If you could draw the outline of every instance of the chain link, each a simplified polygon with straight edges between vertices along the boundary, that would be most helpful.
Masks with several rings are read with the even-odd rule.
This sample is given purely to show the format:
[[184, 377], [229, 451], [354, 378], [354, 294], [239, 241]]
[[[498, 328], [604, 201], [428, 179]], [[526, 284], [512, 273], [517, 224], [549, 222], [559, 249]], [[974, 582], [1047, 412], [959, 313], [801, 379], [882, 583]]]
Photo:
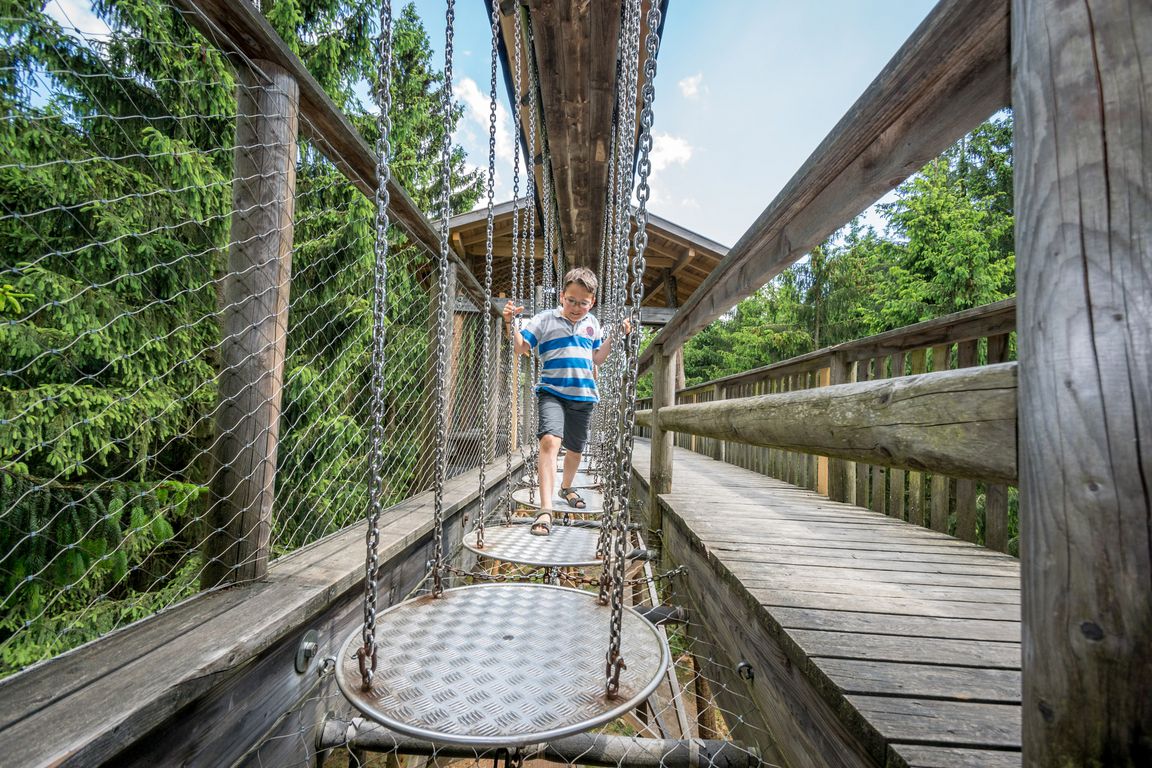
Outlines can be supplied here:
[[[521, 124], [518, 92], [521, 72], [521, 50], [519, 12], [517, 7], [512, 11], [516, 15], [514, 52], [515, 102], [513, 106], [513, 131], [514, 135], [511, 281], [510, 298], [513, 304], [522, 306], [520, 289], [519, 250], [521, 243], [519, 223], [520, 215], [520, 203], [519, 194], [520, 174]], [[520, 365], [515, 348], [515, 323], [513, 319], [508, 335], [507, 413], [508, 423], [508, 449], [506, 453], [505, 492], [502, 503], [506, 522], [511, 520], [515, 505], [512, 495], [513, 485], [511, 481], [511, 442], [513, 438], [512, 415], [521, 411], [519, 392], [519, 381]], [[524, 456], [523, 419], [517, 425], [522, 432], [516, 439], [522, 460]]]
[[449, 427], [447, 420], [447, 345], [449, 333], [449, 307], [455, 297], [448, 297], [450, 264], [449, 253], [449, 223], [451, 211], [452, 76], [454, 25], [454, 0], [448, 0], [446, 13], [443, 134], [441, 148], [441, 178], [442, 188], [437, 303], [437, 341], [435, 353], [435, 363], [437, 390], [436, 398], [437, 406], [435, 441], [433, 547], [432, 560], [433, 582], [432, 596], [439, 597], [443, 591], [444, 548], [443, 537], [443, 502], [447, 457], [447, 434]]
[[378, 555], [380, 539], [379, 523], [383, 507], [384, 488], [383, 447], [383, 419], [385, 396], [384, 364], [386, 351], [387, 270], [390, 193], [388, 187], [390, 176], [391, 90], [390, 86], [392, 53], [391, 36], [392, 21], [390, 0], [383, 0], [379, 16], [380, 28], [375, 96], [379, 110], [377, 119], [378, 135], [376, 146], [377, 159], [376, 224], [374, 255], [373, 319], [371, 368], [371, 402], [372, 420], [369, 465], [369, 516], [366, 537], [365, 594], [362, 645], [357, 654], [364, 690], [370, 690], [377, 663], [376, 628]]
[[490, 68], [488, 171], [485, 273], [484, 286], [484, 305], [481, 309], [482, 326], [481, 377], [481, 405], [483, 417], [483, 426], [481, 430], [481, 458], [479, 470], [479, 507], [476, 534], [476, 547], [482, 549], [484, 545], [484, 528], [487, 511], [487, 492], [485, 480], [485, 470], [488, 463], [492, 461], [493, 448], [490, 427], [492, 423], [492, 406], [490, 394], [491, 324], [488, 320], [492, 302], [494, 220], [495, 170], [497, 102], [497, 61], [499, 28], [499, 5], [493, 2], [491, 17], [491, 45]]

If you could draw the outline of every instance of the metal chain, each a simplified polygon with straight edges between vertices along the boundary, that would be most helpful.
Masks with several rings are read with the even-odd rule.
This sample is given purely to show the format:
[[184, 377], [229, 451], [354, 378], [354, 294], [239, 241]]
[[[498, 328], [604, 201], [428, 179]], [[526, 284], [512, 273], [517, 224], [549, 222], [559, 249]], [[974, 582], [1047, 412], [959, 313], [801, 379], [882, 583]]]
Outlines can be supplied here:
[[[539, 89], [535, 71], [529, 62], [528, 100], [529, 104], [529, 150], [526, 159], [527, 172], [525, 217], [525, 230], [527, 234], [523, 250], [524, 256], [522, 275], [527, 274], [529, 301], [525, 305], [531, 307], [531, 315], [535, 316], [541, 309], [537, 304], [535, 287], [536, 273], [536, 210], [534, 204], [537, 192], [535, 174], [535, 164], [537, 133], [537, 113]], [[539, 443], [535, 436], [538, 430], [538, 409], [526, 404], [524, 421], [526, 426], [525, 443], [530, 446], [528, 461], [529, 473], [529, 499], [534, 502], [536, 490], [539, 486]], [[528, 364], [531, 387], [539, 382], [539, 360], [537, 355], [530, 355]], [[542, 157], [542, 168], [546, 168], [548, 160]]]
[[[624, 413], [621, 426], [621, 444], [619, 476], [623, 481], [618, 502], [622, 510], [627, 508], [627, 479], [630, 475], [636, 410], [635, 388], [638, 375], [639, 347], [639, 314], [643, 296], [643, 279], [647, 241], [647, 202], [650, 196], [649, 178], [651, 171], [650, 153], [652, 146], [653, 105], [655, 94], [654, 81], [657, 71], [656, 59], [659, 45], [658, 31], [661, 17], [659, 6], [653, 3], [647, 16], [648, 32], [645, 43], [644, 83], [642, 97], [641, 135], [639, 141], [640, 156], [637, 165], [639, 180], [637, 191], [636, 235], [634, 239], [630, 289], [630, 309], [633, 327], [638, 330], [628, 337], [625, 377], [622, 386]], [[623, 604], [623, 578], [626, 570], [623, 558], [623, 536], [618, 532], [615, 544], [618, 559], [613, 565], [612, 617], [610, 627], [610, 643], [607, 658], [608, 679], [605, 690], [609, 696], [615, 696], [619, 688], [619, 674], [624, 665], [619, 650]]]
[[380, 540], [379, 522], [383, 510], [384, 484], [383, 455], [383, 424], [385, 379], [384, 368], [386, 351], [387, 267], [390, 193], [388, 187], [390, 177], [391, 87], [391, 1], [383, 0], [380, 10], [380, 28], [375, 96], [379, 110], [377, 119], [378, 135], [376, 146], [377, 159], [376, 216], [375, 223], [371, 390], [372, 425], [369, 464], [369, 510], [366, 546], [364, 620], [362, 634], [363, 645], [357, 653], [364, 691], [370, 689], [377, 665], [376, 629], [378, 552]]
[[449, 250], [449, 222], [451, 211], [452, 74], [454, 23], [454, 0], [448, 0], [446, 10], [443, 135], [441, 146], [441, 177], [442, 189], [440, 233], [440, 252], [438, 274], [436, 367], [437, 403], [435, 451], [433, 545], [432, 563], [433, 579], [432, 596], [439, 597], [443, 591], [442, 573], [444, 564], [443, 523], [443, 501], [447, 456], [447, 344], [449, 332], [449, 317], [448, 274], [450, 269]]
[[[511, 282], [510, 299], [514, 305], [520, 305], [520, 279], [518, 253], [521, 238], [519, 228], [520, 209], [519, 204], [521, 126], [518, 93], [513, 108], [513, 131], [514, 135], [512, 237]], [[508, 406], [507, 410], [508, 428], [508, 449], [506, 454], [505, 493], [502, 505], [505, 511], [505, 520], [510, 521], [514, 508], [511, 477], [511, 442], [513, 438], [512, 420], [513, 412], [520, 412], [519, 383], [520, 365], [515, 347], [515, 325], [513, 321], [508, 338]], [[512, 12], [516, 15], [514, 57], [514, 66], [517, 89], [520, 77], [521, 53], [519, 11], [517, 6]], [[523, 460], [524, 440], [518, 434], [517, 444]], [[522, 418], [517, 425], [522, 431]]]
[[[613, 304], [621, 312], [611, 321], [618, 324], [623, 318], [624, 288], [627, 283], [626, 261], [627, 239], [623, 231], [627, 221], [631, 180], [626, 168], [630, 167], [633, 144], [635, 110], [630, 103], [631, 95], [636, 93], [636, 63], [639, 53], [639, 4], [630, 1], [625, 7], [620, 54], [622, 66], [618, 67], [618, 75], [616, 112], [618, 116], [613, 163], [616, 165], [614, 199], [612, 270], [615, 274]], [[611, 461], [605, 475], [605, 522], [609, 521], [614, 514], [624, 514], [617, 501], [625, 492], [626, 477], [619, 475], [621, 443], [621, 391], [618, 386], [612, 393], [607, 410], [609, 419], [607, 437], [611, 449], [605, 452], [605, 462]], [[612, 543], [614, 525], [605, 524], [598, 539], [597, 553], [606, 554]], [[610, 568], [605, 568], [599, 596], [602, 603], [608, 603], [612, 588]], [[618, 385], [623, 379], [617, 356], [613, 364], [611, 381]]]
[[489, 128], [486, 247], [484, 293], [484, 303], [480, 315], [483, 327], [481, 361], [481, 402], [483, 421], [481, 446], [482, 456], [479, 469], [479, 507], [476, 540], [476, 548], [484, 548], [484, 527], [487, 510], [487, 493], [485, 481], [485, 467], [492, 459], [492, 442], [490, 432], [492, 409], [490, 390], [491, 324], [488, 319], [492, 303], [495, 172], [497, 101], [497, 62], [499, 26], [499, 8], [497, 3], [493, 3], [491, 17], [491, 54], [490, 59]]

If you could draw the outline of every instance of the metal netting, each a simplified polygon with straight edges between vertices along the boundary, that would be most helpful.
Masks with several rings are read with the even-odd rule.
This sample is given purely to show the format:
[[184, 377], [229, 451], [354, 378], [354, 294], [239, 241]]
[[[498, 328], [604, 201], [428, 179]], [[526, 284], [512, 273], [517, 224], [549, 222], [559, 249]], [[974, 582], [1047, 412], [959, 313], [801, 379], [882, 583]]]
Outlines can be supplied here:
[[[159, 0], [125, 10], [99, 3], [100, 18], [81, 29], [57, 5], [11, 8], [0, 19], [7, 45], [0, 66], [0, 144], [0, 323], [0, 677], [173, 605], [205, 586], [248, 578], [253, 559], [271, 560], [364, 518], [367, 501], [374, 205], [307, 135], [320, 135], [301, 112], [299, 134], [283, 131], [299, 97], [262, 64], [223, 54], [170, 5]], [[436, 382], [427, 364], [435, 337], [431, 308], [437, 276], [428, 255], [397, 232], [390, 262], [390, 354], [386, 371], [386, 506], [430, 488]], [[453, 290], [460, 343], [454, 346], [453, 451], [448, 476], [476, 467], [481, 459], [471, 432], [480, 428], [476, 343], [481, 315]], [[217, 572], [206, 566], [205, 541], [222, 532], [258, 542], [258, 554], [212, 556]]]

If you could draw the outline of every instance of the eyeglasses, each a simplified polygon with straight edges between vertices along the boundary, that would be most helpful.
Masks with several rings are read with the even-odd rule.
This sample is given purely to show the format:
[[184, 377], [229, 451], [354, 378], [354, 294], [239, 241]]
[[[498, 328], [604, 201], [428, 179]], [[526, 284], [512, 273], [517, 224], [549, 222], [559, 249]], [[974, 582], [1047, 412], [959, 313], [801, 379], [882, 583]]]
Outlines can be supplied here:
[[564, 301], [569, 305], [573, 307], [588, 308], [592, 306], [592, 300], [579, 300], [568, 297], [563, 297]]

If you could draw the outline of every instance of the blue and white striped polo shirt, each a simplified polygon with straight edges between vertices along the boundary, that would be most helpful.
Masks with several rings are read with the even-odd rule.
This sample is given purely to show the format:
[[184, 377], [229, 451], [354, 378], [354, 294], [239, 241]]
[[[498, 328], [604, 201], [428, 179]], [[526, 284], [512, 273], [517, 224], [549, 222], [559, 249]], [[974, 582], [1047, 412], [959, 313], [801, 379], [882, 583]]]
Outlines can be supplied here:
[[574, 324], [564, 317], [559, 307], [539, 313], [527, 321], [520, 331], [523, 338], [539, 353], [542, 363], [541, 379], [537, 389], [569, 400], [589, 402], [599, 402], [598, 390], [593, 374], [593, 352], [602, 345], [602, 331], [597, 319], [590, 313]]

